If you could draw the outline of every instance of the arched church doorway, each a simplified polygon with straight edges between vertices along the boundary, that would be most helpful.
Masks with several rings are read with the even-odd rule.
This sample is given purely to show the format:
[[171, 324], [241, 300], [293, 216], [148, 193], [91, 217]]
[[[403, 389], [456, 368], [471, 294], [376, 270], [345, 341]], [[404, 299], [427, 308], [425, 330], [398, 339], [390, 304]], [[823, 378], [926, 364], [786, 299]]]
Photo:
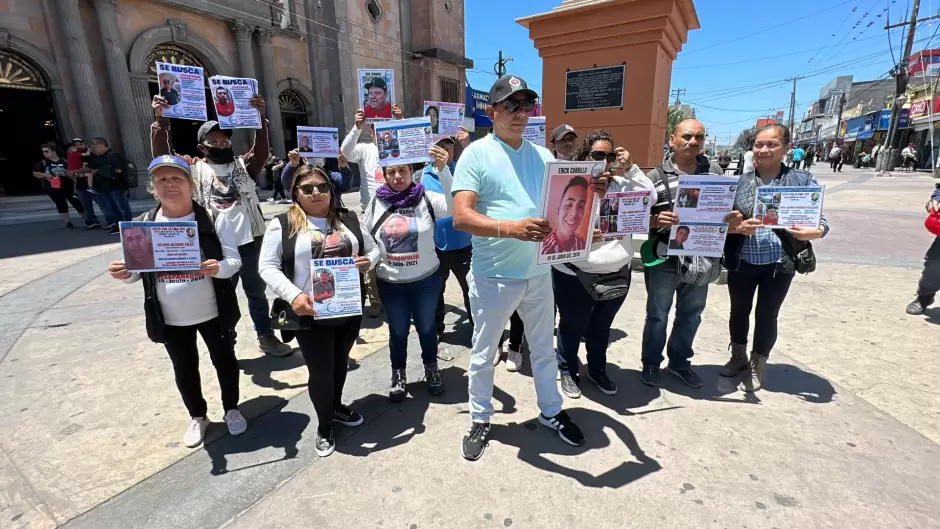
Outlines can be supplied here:
[[41, 181], [32, 176], [33, 167], [42, 157], [40, 145], [49, 141], [61, 144], [53, 99], [46, 78], [39, 68], [26, 58], [9, 50], [0, 50], [0, 137], [0, 194], [17, 195], [42, 193]]
[[[150, 93], [151, 97], [159, 93], [159, 88], [157, 80], [156, 63], [160, 62], [200, 67], [204, 69], [204, 73], [206, 84], [206, 102], [212, 101], [208, 86], [208, 78], [216, 73], [208, 71], [203, 63], [190, 51], [180, 46], [172, 44], [161, 44], [156, 46], [147, 58], [148, 72], [151, 78], [149, 84]], [[172, 147], [176, 152], [193, 156], [202, 156], [197, 147], [197, 132], [203, 122], [181, 119], [172, 119], [171, 133]], [[207, 115], [209, 120], [217, 120], [215, 105], [207, 104]]]
[[295, 90], [289, 89], [282, 91], [279, 95], [279, 105], [284, 133], [285, 143], [287, 152], [297, 148], [297, 126], [308, 126], [308, 116], [307, 105], [304, 97]]

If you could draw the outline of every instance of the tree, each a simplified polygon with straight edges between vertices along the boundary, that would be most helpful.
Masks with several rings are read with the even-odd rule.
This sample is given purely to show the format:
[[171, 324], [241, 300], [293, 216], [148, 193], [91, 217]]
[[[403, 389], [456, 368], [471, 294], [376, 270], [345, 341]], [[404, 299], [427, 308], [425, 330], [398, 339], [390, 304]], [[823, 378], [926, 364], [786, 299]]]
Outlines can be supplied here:
[[735, 144], [736, 148], [744, 151], [752, 149], [755, 140], [757, 131], [756, 127], [750, 127], [752, 128], [745, 129], [740, 132]]
[[685, 112], [677, 105], [669, 106], [666, 136], [666, 141], [668, 144], [668, 139], [673, 135], [678, 124], [688, 118]]

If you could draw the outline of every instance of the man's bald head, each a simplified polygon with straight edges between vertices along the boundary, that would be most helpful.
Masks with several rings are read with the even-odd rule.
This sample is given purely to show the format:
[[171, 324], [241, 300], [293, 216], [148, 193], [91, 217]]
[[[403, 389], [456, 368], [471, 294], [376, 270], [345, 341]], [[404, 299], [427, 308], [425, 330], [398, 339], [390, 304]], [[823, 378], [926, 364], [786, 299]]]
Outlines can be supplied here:
[[678, 124], [673, 134], [670, 138], [669, 143], [676, 157], [682, 160], [690, 161], [699, 155], [704, 144], [705, 140], [705, 128], [702, 123], [694, 119], [686, 119]]

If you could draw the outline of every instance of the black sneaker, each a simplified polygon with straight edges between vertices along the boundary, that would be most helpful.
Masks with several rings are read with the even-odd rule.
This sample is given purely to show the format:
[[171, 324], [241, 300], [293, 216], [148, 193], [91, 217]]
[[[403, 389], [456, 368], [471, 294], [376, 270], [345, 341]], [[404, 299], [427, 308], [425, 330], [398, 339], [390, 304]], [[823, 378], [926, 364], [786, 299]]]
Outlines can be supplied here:
[[113, 227], [109, 228], [108, 234], [113, 235], [118, 235], [121, 233], [120, 232], [119, 228], [115, 225]]
[[406, 373], [404, 369], [393, 369], [388, 398], [394, 402], [400, 402], [404, 400], [406, 396]]
[[933, 297], [928, 298], [919, 296], [907, 306], [906, 310], [907, 314], [912, 315], [922, 315], [927, 307], [929, 307], [934, 301]]
[[584, 436], [580, 429], [574, 424], [564, 410], [553, 417], [548, 417], [540, 413], [538, 420], [541, 424], [556, 431], [561, 439], [568, 444], [574, 446], [581, 446], [584, 442]]
[[319, 457], [326, 457], [332, 454], [335, 449], [335, 440], [332, 425], [326, 426], [318, 426], [315, 444], [315, 451]]
[[425, 381], [428, 387], [430, 394], [435, 396], [441, 394], [445, 391], [442, 379], [437, 364], [424, 365], [425, 373]]
[[570, 398], [575, 399], [581, 397], [581, 391], [578, 383], [571, 374], [563, 372], [560, 375], [560, 386], [563, 393]]
[[96, 222], [91, 224], [86, 224], [84, 229], [87, 231], [98, 229], [101, 229], [101, 224]]
[[362, 415], [344, 405], [341, 405], [335, 409], [333, 413], [333, 421], [348, 426], [352, 427], [361, 425], [364, 421]]
[[657, 366], [644, 366], [642, 370], [641, 376], [641, 380], [645, 385], [653, 387], [658, 387], [660, 382], [660, 368]]
[[473, 422], [466, 436], [464, 436], [462, 443], [462, 454], [464, 458], [470, 461], [477, 461], [483, 454], [487, 445], [487, 437], [490, 431], [490, 423], [481, 423]]
[[618, 392], [618, 388], [614, 382], [607, 376], [605, 372], [599, 372], [597, 373], [589, 373], [588, 378], [604, 393], [608, 395], [614, 395]]
[[672, 375], [678, 378], [684, 383], [690, 387], [695, 388], [702, 388], [703, 383], [699, 376], [690, 368], [679, 369], [667, 368]]
[[75, 227], [71, 221], [70, 221], [66, 223], [65, 229], [69, 231], [73, 231], [75, 228]]

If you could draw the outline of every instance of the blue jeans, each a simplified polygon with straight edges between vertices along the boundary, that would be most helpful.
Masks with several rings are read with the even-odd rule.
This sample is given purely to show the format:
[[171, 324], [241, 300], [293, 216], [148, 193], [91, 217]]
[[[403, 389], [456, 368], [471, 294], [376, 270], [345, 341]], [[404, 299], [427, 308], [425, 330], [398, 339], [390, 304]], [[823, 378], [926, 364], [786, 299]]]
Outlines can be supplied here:
[[[671, 258], [658, 266], [645, 269], [647, 296], [646, 316], [643, 334], [642, 353], [642, 362], [644, 366], [659, 366], [663, 360], [663, 348], [666, 347], [669, 360], [669, 367], [675, 369], [685, 369], [691, 366], [690, 360], [694, 354], [692, 347], [707, 299], [708, 287], [682, 283], [678, 281], [676, 258]], [[676, 298], [676, 312], [671, 333], [667, 345], [667, 324], [674, 297]]]
[[423, 279], [414, 282], [400, 283], [389, 282], [378, 278], [377, 283], [380, 298], [382, 299], [389, 328], [389, 349], [392, 369], [405, 369], [407, 360], [407, 342], [412, 318], [414, 323], [422, 351], [421, 356], [424, 365], [437, 365], [437, 352], [436, 311], [438, 298], [441, 288], [440, 272], [436, 271]]
[[274, 334], [271, 322], [269, 305], [266, 295], [266, 284], [260, 276], [258, 269], [259, 265], [260, 251], [253, 241], [238, 247], [239, 253], [242, 261], [242, 265], [238, 273], [231, 278], [236, 288], [240, 278], [244, 278], [243, 289], [248, 299], [249, 313], [254, 325], [255, 330], [258, 337]]
[[102, 203], [106, 203], [108, 211], [104, 211], [106, 218], [111, 214], [110, 222], [129, 221], [133, 219], [133, 214], [126, 196], [126, 191], [109, 190], [107, 191], [99, 191], [99, 195], [102, 199]]
[[552, 269], [555, 302], [559, 316], [557, 336], [557, 352], [559, 369], [570, 374], [577, 379], [580, 365], [578, 354], [582, 336], [584, 337], [589, 373], [604, 373], [606, 369], [610, 330], [615, 316], [625, 301], [626, 296], [604, 301], [594, 300], [577, 277]]
[[83, 189], [76, 189], [75, 193], [79, 199], [85, 211], [84, 218], [86, 225], [90, 225], [99, 224], [94, 208], [94, 204], [97, 203], [107, 221], [109, 218], [107, 213], [108, 211], [99, 195], [93, 194]]

